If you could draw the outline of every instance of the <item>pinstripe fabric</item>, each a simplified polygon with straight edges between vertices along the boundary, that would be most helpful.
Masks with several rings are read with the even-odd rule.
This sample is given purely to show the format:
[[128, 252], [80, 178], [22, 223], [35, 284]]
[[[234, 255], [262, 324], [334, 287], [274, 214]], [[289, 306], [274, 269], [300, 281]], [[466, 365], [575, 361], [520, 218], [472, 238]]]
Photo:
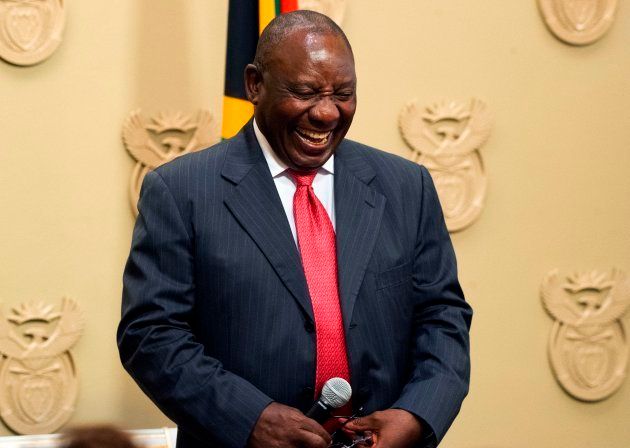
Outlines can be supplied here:
[[[122, 363], [152, 400], [179, 426], [178, 447], [243, 447], [260, 413], [272, 399], [305, 410], [311, 405], [315, 370], [315, 342], [312, 311], [300, 259], [282, 205], [250, 124], [235, 137], [207, 150], [181, 157], [149, 174], [143, 184], [130, 255], [125, 269], [122, 316], [117, 335]], [[471, 313], [458, 284], [454, 254], [431, 179], [426, 170], [401, 158], [346, 140], [339, 147], [335, 157], [335, 192], [339, 286], [353, 390], [353, 405], [369, 412], [393, 406], [406, 409], [424, 420], [436, 435], [425, 442], [430, 445], [441, 439], [457, 413], [467, 391], [469, 374], [468, 335]]]

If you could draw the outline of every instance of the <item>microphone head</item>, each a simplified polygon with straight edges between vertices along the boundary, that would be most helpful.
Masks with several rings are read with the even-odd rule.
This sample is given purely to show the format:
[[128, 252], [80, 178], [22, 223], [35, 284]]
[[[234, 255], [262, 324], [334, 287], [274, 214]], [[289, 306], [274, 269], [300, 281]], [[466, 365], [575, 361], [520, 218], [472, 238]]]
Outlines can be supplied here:
[[323, 386], [320, 399], [323, 403], [332, 408], [340, 408], [349, 402], [352, 394], [352, 389], [349, 383], [343, 378], [336, 377], [328, 380]]

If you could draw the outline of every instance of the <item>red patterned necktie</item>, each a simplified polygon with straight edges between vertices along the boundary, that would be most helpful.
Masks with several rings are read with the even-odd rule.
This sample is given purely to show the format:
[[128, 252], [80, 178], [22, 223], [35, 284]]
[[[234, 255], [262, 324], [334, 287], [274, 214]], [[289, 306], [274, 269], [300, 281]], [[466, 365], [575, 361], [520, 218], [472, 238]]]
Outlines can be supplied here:
[[293, 203], [293, 209], [301, 258], [311, 299], [315, 322], [316, 336], [316, 372], [315, 397], [318, 397], [324, 383], [330, 378], [340, 377], [350, 381], [344, 332], [338, 288], [335, 232], [330, 219], [324, 207], [315, 195], [312, 184], [317, 171], [302, 173], [289, 170], [297, 185]]

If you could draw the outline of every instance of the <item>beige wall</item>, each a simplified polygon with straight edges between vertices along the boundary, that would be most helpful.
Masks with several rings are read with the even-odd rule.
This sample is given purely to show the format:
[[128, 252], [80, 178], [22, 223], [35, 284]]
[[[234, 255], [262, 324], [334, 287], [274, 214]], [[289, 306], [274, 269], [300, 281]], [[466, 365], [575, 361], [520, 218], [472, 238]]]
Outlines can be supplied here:
[[[481, 153], [490, 179], [486, 207], [476, 224], [454, 236], [464, 290], [476, 311], [472, 332], [473, 375], [470, 395], [443, 446], [452, 448], [495, 447], [589, 447], [628, 448], [630, 437], [630, 380], [610, 399], [594, 404], [579, 403], [565, 394], [554, 381], [546, 359], [546, 344], [552, 322], [540, 305], [538, 290], [542, 276], [554, 267], [567, 271], [615, 266], [630, 272], [630, 4], [621, 2], [613, 29], [593, 46], [578, 48], [559, 43], [543, 26], [534, 0], [463, 0], [417, 1], [350, 0], [344, 26], [355, 49], [359, 82], [359, 107], [350, 137], [398, 154], [409, 154], [397, 130], [397, 115], [406, 101], [416, 98], [422, 103], [443, 98], [466, 99], [474, 95], [485, 100], [496, 117], [496, 128]], [[111, 421], [130, 428], [161, 426], [168, 423], [120, 368], [113, 337], [120, 308], [121, 274], [129, 245], [133, 221], [127, 198], [127, 186], [133, 163], [120, 144], [121, 125], [128, 112], [139, 107], [150, 113], [170, 108], [192, 111], [204, 106], [220, 113], [225, 44], [227, 0], [137, 0], [81, 1], [67, 1], [67, 24], [62, 45], [47, 62], [27, 69], [0, 62], [0, 298], [4, 307], [35, 298], [56, 302], [65, 295], [79, 300], [88, 318], [85, 334], [73, 351], [82, 378], [77, 410], [71, 422]]]

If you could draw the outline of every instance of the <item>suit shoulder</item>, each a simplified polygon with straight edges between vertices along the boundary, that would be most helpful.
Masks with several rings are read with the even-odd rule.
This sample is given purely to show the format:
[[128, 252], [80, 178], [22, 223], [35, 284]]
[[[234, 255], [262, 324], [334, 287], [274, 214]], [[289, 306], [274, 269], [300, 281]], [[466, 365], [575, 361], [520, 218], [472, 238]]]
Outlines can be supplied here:
[[230, 144], [230, 140], [226, 140], [204, 149], [180, 156], [162, 165], [154, 170], [165, 180], [180, 176], [184, 173], [193, 177], [198, 174], [211, 172], [213, 169], [220, 170], [227, 151]]
[[388, 172], [387, 174], [394, 172], [399, 175], [406, 176], [406, 175], [416, 177], [426, 168], [418, 164], [398, 155], [358, 142], [346, 139], [343, 144], [343, 149], [347, 154], [351, 158], [357, 157], [361, 158], [371, 165], [372, 168], [378, 173]]

